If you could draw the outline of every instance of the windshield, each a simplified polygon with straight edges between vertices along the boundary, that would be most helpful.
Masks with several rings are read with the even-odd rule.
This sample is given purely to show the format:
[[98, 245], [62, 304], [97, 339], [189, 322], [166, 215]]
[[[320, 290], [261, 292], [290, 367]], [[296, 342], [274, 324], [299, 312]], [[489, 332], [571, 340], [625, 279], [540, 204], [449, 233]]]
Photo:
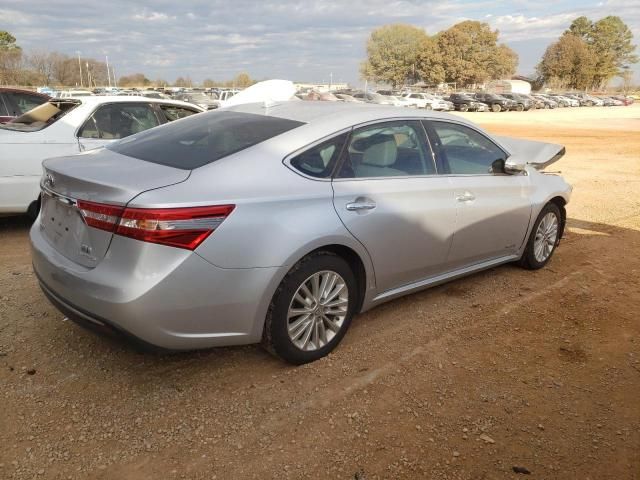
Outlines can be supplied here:
[[42, 130], [54, 123], [81, 103], [77, 100], [68, 99], [64, 100], [53, 100], [42, 104], [16, 118], [5, 124], [1, 124], [0, 128], [8, 130], [21, 131], [29, 132]]

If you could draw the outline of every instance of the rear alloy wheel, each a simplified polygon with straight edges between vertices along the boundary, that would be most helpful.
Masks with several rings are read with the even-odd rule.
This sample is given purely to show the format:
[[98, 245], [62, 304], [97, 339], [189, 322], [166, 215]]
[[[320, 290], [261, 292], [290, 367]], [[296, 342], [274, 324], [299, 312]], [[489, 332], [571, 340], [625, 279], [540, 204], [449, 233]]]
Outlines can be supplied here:
[[501, 110], [501, 106], [498, 104], [493, 104], [491, 107], [492, 111], [495, 112], [500, 112]]
[[516, 107], [516, 111], [520, 112], [524, 111], [524, 105], [520, 104], [519, 103]]
[[425, 107], [426, 110], [432, 110], [433, 108], [431, 104], [426, 104]]
[[318, 359], [326, 355], [336, 347], [348, 329], [356, 308], [358, 292], [355, 276], [346, 261], [331, 252], [319, 252], [303, 259], [284, 278], [273, 299], [267, 316], [263, 338], [263, 343], [267, 349], [284, 360], [294, 364], [304, 364]]
[[461, 112], [467, 112], [468, 110], [468, 105], [466, 104], [461, 104], [460, 107], [459, 106]]
[[552, 256], [560, 240], [561, 224], [561, 215], [560, 210], [557, 205], [550, 203], [543, 208], [534, 225], [522, 258], [519, 263], [523, 267], [534, 270], [539, 269], [546, 265]]

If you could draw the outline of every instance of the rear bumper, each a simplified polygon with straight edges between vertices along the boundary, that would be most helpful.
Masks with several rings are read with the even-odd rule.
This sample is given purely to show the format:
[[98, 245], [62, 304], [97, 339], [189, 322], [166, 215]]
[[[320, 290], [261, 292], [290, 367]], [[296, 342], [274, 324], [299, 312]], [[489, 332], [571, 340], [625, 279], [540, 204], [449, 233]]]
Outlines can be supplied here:
[[236, 269], [225, 269], [214, 266], [193, 252], [159, 245], [144, 243], [115, 235], [106, 256], [95, 268], [89, 269], [79, 266], [57, 252], [42, 235], [37, 220], [30, 231], [33, 267], [44, 292], [54, 305], [68, 317], [92, 329], [107, 333], [116, 333], [136, 340], [144, 345], [171, 350], [186, 350], [219, 346], [255, 343], [260, 341], [266, 311], [282, 274], [280, 268]]

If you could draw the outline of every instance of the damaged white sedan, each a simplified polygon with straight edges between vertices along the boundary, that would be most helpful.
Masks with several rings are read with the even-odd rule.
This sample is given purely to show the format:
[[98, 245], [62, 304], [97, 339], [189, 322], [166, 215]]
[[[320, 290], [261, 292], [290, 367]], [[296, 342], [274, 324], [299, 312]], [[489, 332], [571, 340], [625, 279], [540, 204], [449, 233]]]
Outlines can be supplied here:
[[117, 140], [171, 121], [205, 111], [202, 107], [180, 101], [128, 96], [84, 96], [75, 98], [53, 99], [0, 126], [0, 216], [28, 213], [34, 218], [40, 206], [40, 180], [42, 173], [42, 161], [46, 158], [76, 153], [104, 146]]

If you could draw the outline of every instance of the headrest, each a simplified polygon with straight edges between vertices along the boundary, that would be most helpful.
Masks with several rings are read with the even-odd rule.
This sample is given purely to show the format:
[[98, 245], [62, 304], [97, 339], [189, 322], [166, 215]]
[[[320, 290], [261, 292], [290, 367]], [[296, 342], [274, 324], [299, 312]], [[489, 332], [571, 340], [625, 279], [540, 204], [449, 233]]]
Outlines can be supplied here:
[[396, 162], [397, 156], [397, 147], [395, 139], [393, 135], [377, 135], [371, 139], [372, 143], [364, 150], [363, 154], [362, 163], [364, 164], [381, 167], [387, 167], [392, 165]]

